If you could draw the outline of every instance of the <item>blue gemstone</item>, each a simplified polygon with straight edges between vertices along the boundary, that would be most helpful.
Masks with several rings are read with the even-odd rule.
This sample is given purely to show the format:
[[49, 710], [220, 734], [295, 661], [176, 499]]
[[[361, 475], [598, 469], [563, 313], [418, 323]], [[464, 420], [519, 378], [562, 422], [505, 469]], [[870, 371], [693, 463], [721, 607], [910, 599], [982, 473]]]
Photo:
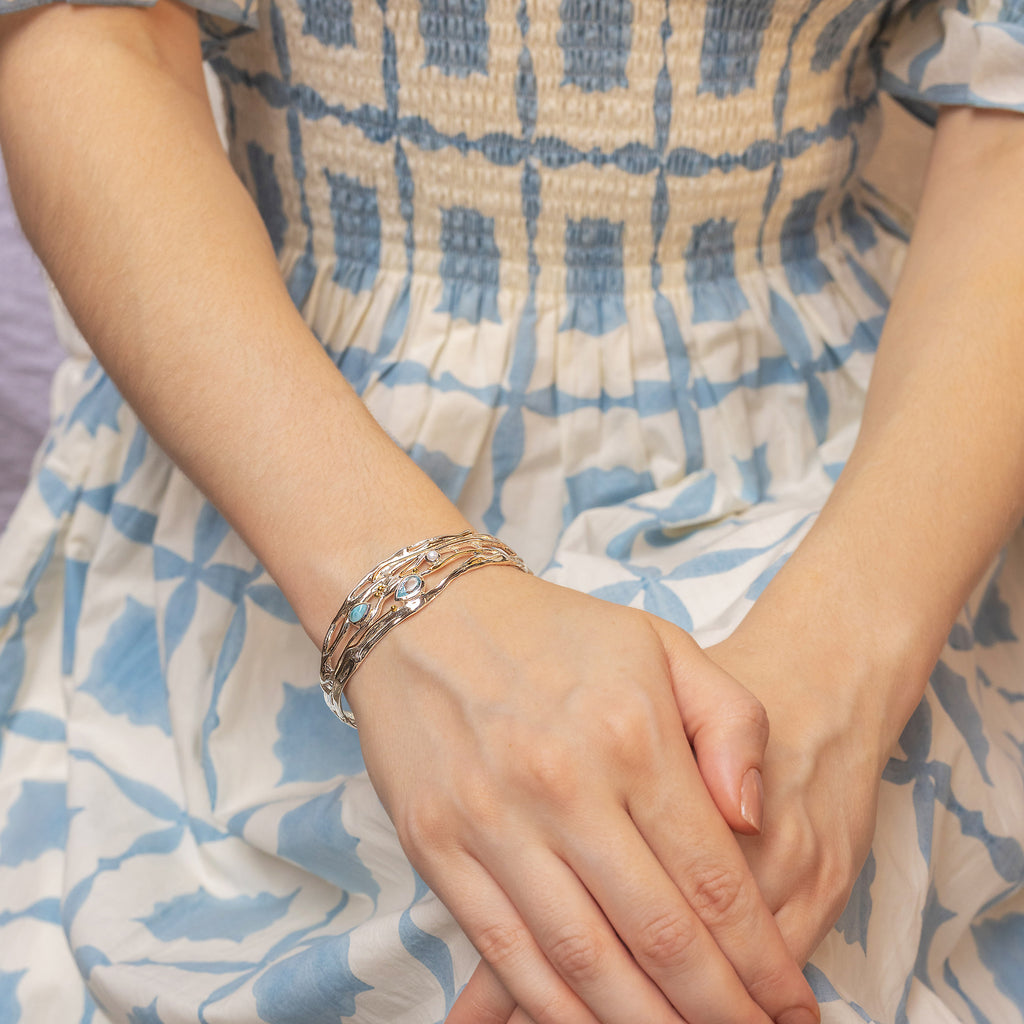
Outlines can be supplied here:
[[396, 598], [400, 600], [405, 600], [414, 596], [422, 590], [423, 585], [423, 581], [420, 576], [413, 574], [404, 578], [395, 591]]
[[368, 603], [360, 603], [350, 610], [348, 617], [350, 623], [355, 624], [359, 622], [365, 617], [369, 610], [369, 606]]

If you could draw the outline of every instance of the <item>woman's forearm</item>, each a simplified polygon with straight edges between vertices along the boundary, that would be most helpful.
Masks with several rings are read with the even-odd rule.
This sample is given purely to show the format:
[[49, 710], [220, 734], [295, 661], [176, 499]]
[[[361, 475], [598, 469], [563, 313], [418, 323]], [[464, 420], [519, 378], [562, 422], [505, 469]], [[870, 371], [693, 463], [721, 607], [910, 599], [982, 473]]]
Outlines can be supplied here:
[[859, 438], [848, 463], [814, 528], [750, 613], [750, 622], [805, 639], [836, 679], [903, 680], [887, 694], [887, 713], [905, 720], [918, 698], [955, 616], [1024, 511], [1024, 213], [1020, 184], [1024, 168], [1024, 117], [1004, 112], [952, 109], [941, 116], [917, 226], [880, 343]]
[[[460, 514], [379, 428], [304, 323], [287, 294], [264, 225], [221, 148], [205, 93], [194, 12], [164, 2], [151, 10], [79, 10], [63, 4], [0, 21], [0, 133], [14, 198], [26, 231], [104, 367], [162, 447], [223, 512], [279, 582], [311, 637], [319, 637], [349, 587], [380, 558], [413, 539], [467, 526]], [[410, 498], [400, 504], [386, 499], [397, 492]]]

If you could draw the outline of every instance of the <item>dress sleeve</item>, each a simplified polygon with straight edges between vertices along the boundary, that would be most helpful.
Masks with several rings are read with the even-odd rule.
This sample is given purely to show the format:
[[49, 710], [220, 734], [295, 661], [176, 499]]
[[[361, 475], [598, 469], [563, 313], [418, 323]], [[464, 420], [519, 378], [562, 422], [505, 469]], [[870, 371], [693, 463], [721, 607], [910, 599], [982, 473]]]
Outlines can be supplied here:
[[940, 105], [966, 105], [1024, 111], [1024, 0], [911, 0], [897, 6], [875, 41], [880, 61], [880, 85], [919, 118], [933, 124]]
[[[199, 12], [201, 26], [208, 39], [214, 41], [223, 40], [243, 30], [257, 27], [257, 0], [182, 0]], [[153, 7], [157, 0], [0, 0], [0, 14], [11, 13], [55, 2], [69, 2], [85, 5]]]

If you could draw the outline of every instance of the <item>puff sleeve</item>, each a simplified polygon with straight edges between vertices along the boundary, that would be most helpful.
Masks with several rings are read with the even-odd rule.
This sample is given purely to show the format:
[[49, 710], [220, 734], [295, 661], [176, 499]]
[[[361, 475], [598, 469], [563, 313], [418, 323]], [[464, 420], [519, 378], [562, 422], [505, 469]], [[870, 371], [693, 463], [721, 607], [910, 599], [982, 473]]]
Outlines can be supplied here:
[[876, 52], [880, 66], [880, 85], [914, 113], [931, 124], [940, 105], [965, 105], [1024, 111], [1024, 0], [910, 0], [896, 8], [876, 39]]
[[[257, 27], [257, 0], [182, 0], [199, 12], [201, 24], [205, 34], [209, 40], [221, 40], [242, 30]], [[0, 14], [11, 13], [55, 2], [68, 2], [85, 5], [153, 7], [157, 0], [0, 0]]]

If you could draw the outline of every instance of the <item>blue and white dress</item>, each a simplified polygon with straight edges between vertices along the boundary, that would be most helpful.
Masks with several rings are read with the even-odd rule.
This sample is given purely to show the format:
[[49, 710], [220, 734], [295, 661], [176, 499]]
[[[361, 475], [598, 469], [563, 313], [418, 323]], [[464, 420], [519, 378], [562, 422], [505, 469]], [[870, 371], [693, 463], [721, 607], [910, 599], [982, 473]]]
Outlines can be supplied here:
[[[499, 534], [551, 579], [660, 614], [710, 642], [731, 630], [812, 523], [852, 446], [885, 310], [905, 251], [907, 222], [860, 174], [878, 133], [880, 86], [925, 115], [941, 102], [1024, 109], [1024, 4], [1007, 0], [261, 0], [259, 8], [199, 0], [211, 63], [224, 88], [231, 159], [258, 203], [295, 303], [377, 418], [478, 526]], [[364, 772], [356, 736], [326, 712], [317, 680], [317, 656], [278, 589], [222, 518], [152, 442], [88, 352], [76, 342], [56, 381], [56, 418], [33, 480], [0, 545], [0, 1022], [216, 1022], [430, 1024], [441, 1021], [476, 962], [471, 946], [407, 863]], [[1024, 1022], [1024, 536], [1017, 536], [959, 618], [929, 687], [885, 773], [875, 844], [845, 913], [807, 968], [828, 1022]]]

